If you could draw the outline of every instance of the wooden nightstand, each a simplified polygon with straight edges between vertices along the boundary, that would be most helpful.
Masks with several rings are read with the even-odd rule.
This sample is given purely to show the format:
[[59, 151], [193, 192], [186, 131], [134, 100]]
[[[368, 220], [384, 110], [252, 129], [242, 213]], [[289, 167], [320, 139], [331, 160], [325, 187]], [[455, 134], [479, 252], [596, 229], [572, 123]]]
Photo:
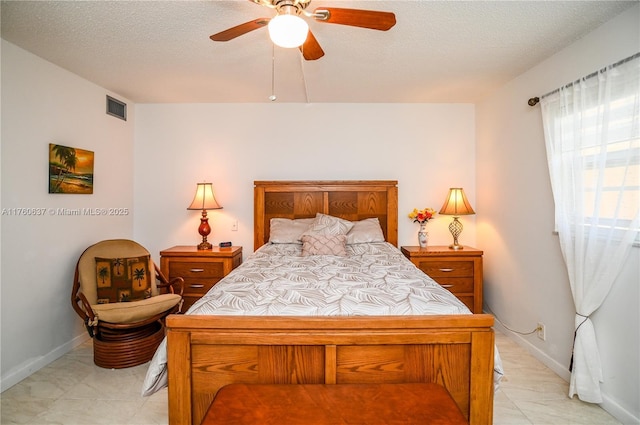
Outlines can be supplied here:
[[160, 252], [161, 268], [163, 274], [169, 278], [180, 277], [184, 279], [183, 305], [182, 312], [186, 312], [191, 305], [201, 297], [221, 279], [242, 263], [242, 247], [234, 246], [227, 248], [214, 247], [210, 250], [198, 250], [196, 246], [175, 246]]
[[482, 313], [483, 297], [483, 270], [482, 261], [483, 251], [465, 245], [463, 250], [453, 250], [445, 246], [430, 246], [423, 248], [416, 246], [404, 246], [400, 249], [406, 257], [420, 269], [450, 291], [459, 299], [466, 304], [473, 313]]

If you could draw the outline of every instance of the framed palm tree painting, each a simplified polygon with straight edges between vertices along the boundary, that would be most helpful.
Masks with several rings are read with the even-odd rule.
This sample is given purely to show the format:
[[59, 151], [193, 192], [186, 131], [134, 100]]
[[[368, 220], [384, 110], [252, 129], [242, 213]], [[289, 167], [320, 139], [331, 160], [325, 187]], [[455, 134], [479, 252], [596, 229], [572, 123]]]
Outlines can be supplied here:
[[93, 194], [94, 152], [86, 150], [54, 144], [49, 144], [49, 193], [84, 194]]

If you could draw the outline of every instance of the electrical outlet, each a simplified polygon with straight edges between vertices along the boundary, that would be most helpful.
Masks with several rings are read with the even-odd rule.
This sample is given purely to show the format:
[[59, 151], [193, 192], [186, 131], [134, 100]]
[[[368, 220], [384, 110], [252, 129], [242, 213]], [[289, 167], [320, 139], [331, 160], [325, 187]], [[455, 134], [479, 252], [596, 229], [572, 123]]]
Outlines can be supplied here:
[[238, 231], [238, 220], [234, 220], [232, 223], [231, 230], [232, 231]]
[[539, 338], [544, 341], [546, 340], [546, 331], [545, 326], [542, 322], [538, 322], [536, 330], [538, 338]]

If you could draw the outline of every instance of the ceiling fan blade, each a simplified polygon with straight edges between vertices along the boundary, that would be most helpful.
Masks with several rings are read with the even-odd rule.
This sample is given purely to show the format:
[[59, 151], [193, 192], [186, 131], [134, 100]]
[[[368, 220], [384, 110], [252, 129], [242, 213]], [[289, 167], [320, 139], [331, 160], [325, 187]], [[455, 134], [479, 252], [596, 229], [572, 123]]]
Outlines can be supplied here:
[[228, 41], [252, 31], [263, 27], [267, 25], [270, 20], [269, 18], [260, 18], [255, 20], [244, 23], [215, 34], [210, 36], [211, 40], [216, 41]]
[[306, 60], [316, 60], [324, 56], [324, 52], [317, 40], [310, 30], [304, 44], [299, 48], [303, 55]]
[[354, 9], [332, 8], [321, 7], [314, 10], [315, 18], [318, 22], [323, 22], [346, 25], [385, 31], [393, 27], [396, 22], [395, 14], [390, 12], [375, 11]]

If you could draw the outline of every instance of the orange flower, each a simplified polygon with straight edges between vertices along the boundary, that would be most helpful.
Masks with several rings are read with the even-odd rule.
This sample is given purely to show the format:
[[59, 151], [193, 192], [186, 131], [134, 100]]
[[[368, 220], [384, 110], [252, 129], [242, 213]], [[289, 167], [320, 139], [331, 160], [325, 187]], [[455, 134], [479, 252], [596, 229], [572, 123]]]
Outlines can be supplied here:
[[421, 210], [415, 209], [407, 216], [415, 222], [422, 224], [427, 222], [435, 216], [436, 212], [433, 208], [425, 208]]

